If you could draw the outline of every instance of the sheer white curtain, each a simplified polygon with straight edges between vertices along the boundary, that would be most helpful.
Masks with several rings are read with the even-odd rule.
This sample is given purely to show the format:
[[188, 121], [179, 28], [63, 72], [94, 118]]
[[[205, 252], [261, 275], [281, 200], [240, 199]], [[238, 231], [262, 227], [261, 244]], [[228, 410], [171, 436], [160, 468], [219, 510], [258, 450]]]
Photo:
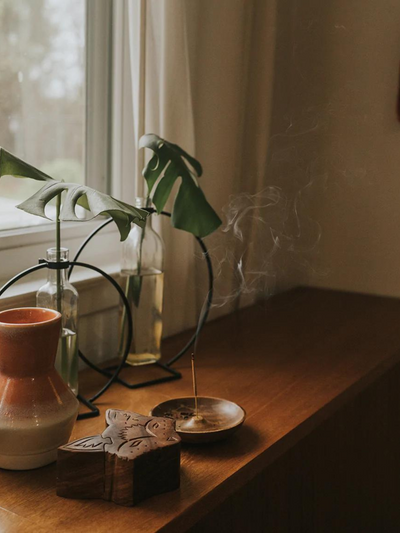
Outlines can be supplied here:
[[[147, 0], [146, 64], [146, 108], [145, 117], [146, 131], [155, 133], [182, 146], [190, 153], [195, 154], [195, 138], [189, 64], [188, 40], [185, 4], [184, 0], [160, 1]], [[164, 327], [167, 334], [186, 329], [195, 323], [197, 310], [196, 295], [196, 280], [194, 276], [194, 256], [196, 243], [191, 235], [171, 228], [169, 219], [164, 219], [155, 221], [165, 243], [166, 273]], [[168, 211], [172, 209], [172, 200], [167, 206]]]
[[[272, 86], [275, 0], [146, 0], [145, 131], [155, 133], [178, 144], [201, 161], [204, 169], [201, 185], [208, 199], [223, 219], [222, 209], [229, 203], [231, 196], [243, 192], [254, 194], [264, 186]], [[195, 325], [206, 294], [205, 265], [193, 237], [170, 227], [168, 220], [156, 221], [166, 245], [165, 333], [170, 334]], [[222, 296], [236, 291], [238, 281], [234, 271], [226, 271], [217, 282], [217, 289]], [[132, 3], [128, 24], [131, 36], [137, 31], [138, 17], [137, 10], [139, 0], [128, 0]], [[223, 236], [221, 232], [205, 240], [218, 256], [223, 246]], [[131, 71], [138, 68], [137, 39], [130, 38]], [[233, 301], [230, 306], [214, 310], [214, 314], [232, 310]], [[253, 259], [248, 253], [243, 259], [250, 265]]]

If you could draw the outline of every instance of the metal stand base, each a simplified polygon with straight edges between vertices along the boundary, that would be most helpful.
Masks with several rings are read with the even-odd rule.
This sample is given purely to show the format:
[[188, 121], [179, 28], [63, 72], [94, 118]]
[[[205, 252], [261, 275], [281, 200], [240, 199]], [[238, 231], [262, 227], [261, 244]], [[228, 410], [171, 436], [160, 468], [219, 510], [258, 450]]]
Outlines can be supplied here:
[[77, 399], [89, 409], [89, 411], [84, 413], [80, 413], [77, 418], [79, 420], [91, 418], [99, 416], [100, 412], [98, 408], [88, 400], [80, 395], [78, 393], [77, 398]]
[[[118, 376], [115, 381], [126, 387], [130, 389], [138, 389], [144, 387], [162, 383], [171, 381], [179, 379], [182, 377], [181, 373], [170, 367], [166, 365], [159, 362], [156, 362], [151, 364], [153, 366], [157, 366], [170, 375], [165, 376], [151, 380], [133, 384], [126, 381]], [[115, 370], [116, 366], [115, 364], [104, 369], [105, 372], [109, 372]], [[132, 365], [125, 364], [123, 368], [132, 368]]]

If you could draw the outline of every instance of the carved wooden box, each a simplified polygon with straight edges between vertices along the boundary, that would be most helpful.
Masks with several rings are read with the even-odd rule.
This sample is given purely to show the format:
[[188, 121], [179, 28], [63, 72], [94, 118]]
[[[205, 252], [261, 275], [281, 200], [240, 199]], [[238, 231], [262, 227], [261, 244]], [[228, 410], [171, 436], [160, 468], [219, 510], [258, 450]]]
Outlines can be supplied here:
[[180, 483], [180, 438], [175, 431], [174, 421], [166, 418], [148, 417], [132, 412], [119, 410], [107, 410], [106, 415], [107, 427], [101, 435], [86, 437], [58, 448], [58, 464], [57, 495], [68, 498], [99, 498], [112, 501], [120, 505], [131, 506], [151, 496], [178, 488]]

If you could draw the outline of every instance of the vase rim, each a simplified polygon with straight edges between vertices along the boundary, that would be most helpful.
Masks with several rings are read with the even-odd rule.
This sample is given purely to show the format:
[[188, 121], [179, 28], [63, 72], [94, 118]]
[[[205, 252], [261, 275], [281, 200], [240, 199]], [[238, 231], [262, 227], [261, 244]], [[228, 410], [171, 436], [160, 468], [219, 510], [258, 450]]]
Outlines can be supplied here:
[[61, 320], [61, 313], [55, 310], [41, 307], [21, 307], [19, 308], [8, 309], [0, 312], [0, 327], [25, 328], [36, 328], [50, 324]]

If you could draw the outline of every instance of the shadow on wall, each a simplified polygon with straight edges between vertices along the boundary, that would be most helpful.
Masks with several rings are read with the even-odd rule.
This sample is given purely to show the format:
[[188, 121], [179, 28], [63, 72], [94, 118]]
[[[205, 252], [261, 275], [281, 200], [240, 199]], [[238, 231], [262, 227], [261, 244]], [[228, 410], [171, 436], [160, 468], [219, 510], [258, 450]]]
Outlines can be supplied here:
[[[400, 296], [400, 248], [397, 244], [397, 234], [400, 227], [400, 126], [396, 117], [396, 103], [400, 54], [400, 3], [396, 0], [383, 0], [378, 9], [374, 0], [360, 2], [305, 0], [286, 0], [277, 4], [274, 81], [267, 181], [287, 191], [291, 202], [292, 232], [296, 235], [296, 224], [305, 232], [309, 221], [319, 222], [322, 236], [316, 248], [310, 250], [309, 270], [293, 263], [289, 277], [294, 284], [301, 283], [362, 292]], [[297, 216], [295, 202], [297, 197]]]

